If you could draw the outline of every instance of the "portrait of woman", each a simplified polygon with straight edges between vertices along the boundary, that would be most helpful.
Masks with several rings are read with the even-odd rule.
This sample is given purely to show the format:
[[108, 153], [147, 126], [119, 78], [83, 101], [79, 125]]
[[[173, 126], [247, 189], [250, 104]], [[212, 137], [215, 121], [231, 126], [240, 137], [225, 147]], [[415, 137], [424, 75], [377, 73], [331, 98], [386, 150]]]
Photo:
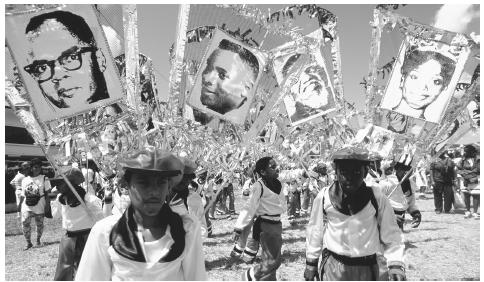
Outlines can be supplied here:
[[[381, 103], [381, 108], [389, 110], [407, 117], [415, 118], [434, 123], [439, 123], [453, 94], [459, 77], [466, 59], [466, 50], [459, 53], [451, 53], [449, 45], [441, 43], [431, 43], [424, 45], [418, 42], [410, 44], [411, 39], [407, 39], [401, 49], [399, 58], [396, 62], [384, 96]], [[401, 133], [405, 127], [396, 125], [393, 127], [400, 127], [394, 131]], [[399, 115], [393, 115], [392, 120], [402, 119]]]

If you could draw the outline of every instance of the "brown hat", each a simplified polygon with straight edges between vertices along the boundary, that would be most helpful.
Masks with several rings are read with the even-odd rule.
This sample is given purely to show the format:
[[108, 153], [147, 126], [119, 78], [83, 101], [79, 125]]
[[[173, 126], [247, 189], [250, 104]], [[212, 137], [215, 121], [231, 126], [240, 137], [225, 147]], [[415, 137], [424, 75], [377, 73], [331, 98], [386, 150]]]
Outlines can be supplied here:
[[67, 167], [62, 168], [60, 172], [68, 179], [71, 184], [76, 185], [78, 185], [84, 182], [86, 180], [85, 179], [80, 169], [69, 166]]
[[170, 153], [159, 150], [153, 147], [148, 147], [135, 152], [120, 160], [119, 164], [125, 171], [129, 171], [137, 173], [150, 173], [167, 177], [173, 177], [182, 174], [185, 165], [176, 157]]

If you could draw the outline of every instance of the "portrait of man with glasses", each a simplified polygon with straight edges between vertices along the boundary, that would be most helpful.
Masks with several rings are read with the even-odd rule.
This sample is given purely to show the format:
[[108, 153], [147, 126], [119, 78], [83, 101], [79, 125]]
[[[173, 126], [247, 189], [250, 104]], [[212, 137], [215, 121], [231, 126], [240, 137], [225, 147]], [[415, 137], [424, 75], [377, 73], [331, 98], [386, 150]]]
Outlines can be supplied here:
[[[47, 121], [79, 114], [109, 104], [122, 97], [123, 93], [121, 84], [100, 25], [94, 10], [90, 5], [66, 5], [67, 8], [30, 14], [28, 19], [25, 14], [17, 17], [12, 17], [16, 31], [7, 32], [7, 41], [21, 73], [28, 93], [38, 116], [41, 121]], [[19, 49], [15, 49], [15, 44], [21, 45]], [[23, 28], [17, 23], [23, 21]]]

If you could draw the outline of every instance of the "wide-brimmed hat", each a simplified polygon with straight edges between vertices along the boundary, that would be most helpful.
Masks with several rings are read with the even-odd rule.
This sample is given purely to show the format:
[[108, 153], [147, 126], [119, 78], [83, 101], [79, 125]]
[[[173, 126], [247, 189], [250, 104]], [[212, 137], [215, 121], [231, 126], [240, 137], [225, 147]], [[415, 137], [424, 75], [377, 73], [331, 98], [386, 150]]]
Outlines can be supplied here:
[[184, 169], [184, 165], [181, 160], [180, 160], [172, 154], [168, 152], [159, 150], [153, 147], [147, 147], [132, 153], [119, 161], [119, 166], [125, 171], [129, 171], [133, 173], [148, 174], [153, 174], [165, 177], [171, 177], [181, 175]]
[[337, 150], [332, 154], [332, 159], [334, 162], [340, 160], [355, 160], [363, 162], [368, 162], [375, 161], [379, 158], [375, 155], [370, 153], [367, 149], [359, 147], [351, 146], [347, 146], [349, 147], [344, 147]]

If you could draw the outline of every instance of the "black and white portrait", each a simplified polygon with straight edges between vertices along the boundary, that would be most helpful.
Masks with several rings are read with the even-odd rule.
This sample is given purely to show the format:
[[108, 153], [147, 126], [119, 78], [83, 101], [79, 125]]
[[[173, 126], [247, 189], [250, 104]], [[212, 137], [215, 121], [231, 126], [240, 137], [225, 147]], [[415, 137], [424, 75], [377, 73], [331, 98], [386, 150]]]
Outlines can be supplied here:
[[[287, 113], [292, 125], [296, 125], [326, 114], [332, 111], [336, 110], [334, 95], [334, 91], [328, 75], [327, 69], [323, 58], [319, 51], [312, 54], [302, 54], [297, 52], [285, 57], [282, 64], [275, 60], [274, 71], [281, 75], [276, 75], [280, 83], [292, 72], [296, 71], [298, 68], [302, 68], [296, 82], [290, 88], [290, 94], [284, 97], [284, 103]], [[307, 62], [302, 65], [297, 62]]]
[[188, 100], [188, 104], [206, 114], [230, 121], [237, 124], [243, 124], [254, 96], [258, 80], [261, 74], [264, 65], [263, 60], [263, 55], [259, 52], [248, 47], [226, 35], [223, 31], [217, 30], [214, 35], [197, 74], [196, 79]]
[[98, 21], [93, 7], [89, 5], [67, 5], [61, 9], [51, 10], [42, 10], [36, 13], [14, 14], [6, 17], [6, 35], [8, 46], [11, 51], [20, 71], [32, 103], [40, 121], [48, 121], [71, 116], [94, 109], [99, 106], [109, 104], [122, 98], [123, 94], [122, 87], [107, 45], [103, 31]]
[[[397, 60], [394, 66], [393, 71], [381, 103], [381, 108], [395, 112], [408, 117], [415, 118], [434, 123], [439, 123], [453, 94], [460, 75], [461, 73], [469, 51], [464, 48], [458, 52], [452, 49], [452, 47], [443, 43], [431, 41], [425, 41], [411, 37], [408, 37], [403, 43]], [[401, 125], [395, 124], [392, 128], [401, 128]], [[393, 119], [396, 123], [398, 119]]]

